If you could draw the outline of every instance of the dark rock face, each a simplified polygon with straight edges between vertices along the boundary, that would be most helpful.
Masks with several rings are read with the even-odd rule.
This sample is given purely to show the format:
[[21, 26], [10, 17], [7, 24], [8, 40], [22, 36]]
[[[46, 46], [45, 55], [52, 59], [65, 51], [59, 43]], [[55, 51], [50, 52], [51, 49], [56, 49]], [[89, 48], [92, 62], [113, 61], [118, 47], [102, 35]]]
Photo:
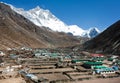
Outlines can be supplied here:
[[109, 27], [103, 32], [96, 37], [89, 41], [85, 43], [84, 44], [84, 48], [90, 50], [95, 50], [93, 51], [100, 50], [106, 53], [120, 54], [120, 20], [118, 21]]
[[21, 15], [18, 14], [12, 10], [9, 6], [2, 3], [0, 3], [0, 49], [13, 48], [13, 47], [26, 46], [34, 48], [41, 48], [60, 47], [64, 46], [63, 47], [71, 45], [73, 45], [79, 42], [79, 40], [78, 39], [71, 36], [69, 36], [65, 34], [61, 34], [57, 32], [55, 32], [47, 28], [43, 27], [39, 27], [35, 25], [30, 21]]

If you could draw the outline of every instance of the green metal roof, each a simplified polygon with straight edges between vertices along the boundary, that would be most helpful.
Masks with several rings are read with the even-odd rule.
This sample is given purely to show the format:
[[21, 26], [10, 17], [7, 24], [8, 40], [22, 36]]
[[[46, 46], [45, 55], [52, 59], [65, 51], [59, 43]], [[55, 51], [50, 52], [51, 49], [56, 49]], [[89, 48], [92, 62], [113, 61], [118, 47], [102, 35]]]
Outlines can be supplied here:
[[103, 57], [98, 57], [96, 58], [91, 59], [97, 61], [102, 61], [106, 59]]
[[94, 69], [99, 69], [103, 71], [113, 71], [114, 69], [108, 67], [102, 66], [95, 66]]
[[108, 58], [108, 61], [113, 61], [113, 58]]
[[55, 57], [59, 56], [58, 53], [51, 53], [50, 55], [51, 57]]
[[108, 67], [102, 66], [94, 66], [94, 69], [103, 69]]
[[100, 62], [86, 62], [83, 64], [90, 65], [102, 65], [104, 63]]

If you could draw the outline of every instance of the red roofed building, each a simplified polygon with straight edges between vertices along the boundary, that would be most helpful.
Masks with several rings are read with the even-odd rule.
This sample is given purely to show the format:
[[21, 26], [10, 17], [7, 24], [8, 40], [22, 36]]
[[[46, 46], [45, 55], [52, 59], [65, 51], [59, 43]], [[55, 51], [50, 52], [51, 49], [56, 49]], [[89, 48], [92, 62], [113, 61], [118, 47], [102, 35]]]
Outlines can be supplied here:
[[105, 55], [101, 54], [91, 54], [91, 56], [96, 57], [103, 57]]

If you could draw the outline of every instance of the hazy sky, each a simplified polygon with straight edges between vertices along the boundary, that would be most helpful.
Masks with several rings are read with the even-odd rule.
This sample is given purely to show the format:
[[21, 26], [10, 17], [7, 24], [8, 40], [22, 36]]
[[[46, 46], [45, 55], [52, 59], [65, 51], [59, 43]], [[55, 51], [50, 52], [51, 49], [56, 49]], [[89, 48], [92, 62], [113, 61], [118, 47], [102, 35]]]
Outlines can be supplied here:
[[1, 1], [6, 3], [11, 4], [16, 7], [21, 8], [25, 8], [23, 9], [27, 10], [31, 9], [37, 6], [40, 6], [41, 8], [50, 10], [54, 15], [64, 22], [69, 25], [73, 25], [73, 24], [77, 25], [82, 28], [85, 29], [87, 29], [91, 27], [96, 27], [100, 29], [100, 30], [104, 30], [105, 29], [112, 24], [120, 19], [120, 0], [0, 0]]

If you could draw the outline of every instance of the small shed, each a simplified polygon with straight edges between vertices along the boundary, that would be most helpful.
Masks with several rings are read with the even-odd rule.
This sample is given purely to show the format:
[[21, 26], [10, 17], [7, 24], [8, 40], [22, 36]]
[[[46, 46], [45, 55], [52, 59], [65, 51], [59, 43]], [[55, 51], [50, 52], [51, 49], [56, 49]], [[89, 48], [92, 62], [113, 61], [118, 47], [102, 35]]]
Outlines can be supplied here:
[[104, 55], [102, 54], [91, 54], [91, 56], [96, 57], [104, 57]]

